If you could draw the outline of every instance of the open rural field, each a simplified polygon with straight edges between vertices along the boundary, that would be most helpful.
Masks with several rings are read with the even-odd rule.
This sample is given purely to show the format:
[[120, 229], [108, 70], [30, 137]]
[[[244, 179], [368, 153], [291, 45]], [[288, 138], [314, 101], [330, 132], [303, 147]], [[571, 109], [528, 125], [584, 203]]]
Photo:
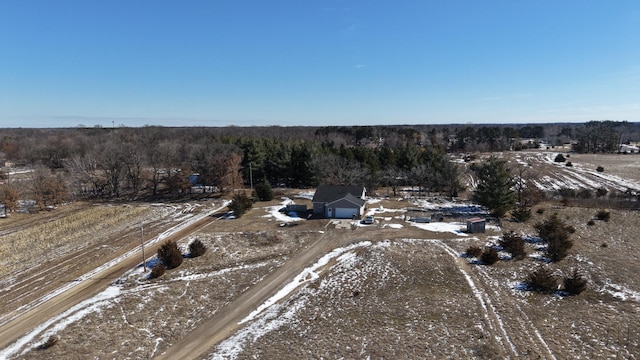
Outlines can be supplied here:
[[[384, 191], [369, 199], [366, 210], [376, 218], [372, 226], [349, 220], [306, 219], [288, 216], [278, 211], [290, 201], [310, 205], [310, 190], [282, 190], [274, 201], [258, 203], [240, 219], [224, 218], [225, 204], [221, 198], [189, 204], [65, 205], [53, 211], [0, 219], [1, 290], [0, 330], [5, 330], [11, 321], [86, 283], [101, 283], [92, 294], [75, 297], [65, 306], [15, 331], [0, 332], [0, 358], [131, 359], [166, 358], [227, 359], [376, 358], [462, 358], [493, 359], [640, 358], [640, 301], [640, 244], [635, 229], [640, 228], [640, 214], [634, 210], [610, 209], [610, 220], [589, 222], [600, 208], [549, 200], [536, 206], [532, 220], [522, 224], [505, 220], [499, 226], [491, 224], [483, 234], [465, 234], [464, 218], [445, 217], [444, 221], [418, 225], [404, 220], [408, 206], [451, 213], [464, 211], [465, 216], [482, 215], [482, 209], [464, 201], [413, 197], [409, 191], [389, 198]], [[553, 161], [556, 152], [531, 152], [496, 154], [529, 168], [539, 189], [551, 191], [567, 187], [577, 189], [640, 190], [640, 155], [570, 155], [571, 167]], [[156, 247], [165, 239], [175, 239], [185, 255], [190, 242], [198, 238], [209, 250], [199, 258], [185, 258], [182, 265], [151, 281], [141, 266], [139, 250], [141, 234], [143, 224], [149, 266], [154, 264]], [[568, 257], [556, 263], [547, 263], [533, 225], [554, 213], [576, 230]], [[529, 272], [541, 266], [549, 267], [558, 280], [575, 268], [587, 279], [587, 290], [574, 297], [562, 293], [542, 294], [526, 290], [522, 283]], [[470, 246], [495, 245], [504, 231], [513, 231], [527, 238], [525, 260], [514, 260], [501, 251], [499, 261], [490, 267], [463, 253]], [[127, 265], [105, 277], [98, 274], [119, 264]], [[467, 186], [474, 187], [474, 177], [468, 172]], [[43, 349], [47, 339], [55, 339], [55, 345]]]

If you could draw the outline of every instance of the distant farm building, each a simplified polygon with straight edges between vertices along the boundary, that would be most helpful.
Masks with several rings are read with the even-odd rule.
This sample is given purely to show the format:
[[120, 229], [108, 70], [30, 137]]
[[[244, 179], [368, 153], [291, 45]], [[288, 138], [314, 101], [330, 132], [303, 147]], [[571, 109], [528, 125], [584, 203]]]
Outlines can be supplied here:
[[366, 202], [365, 198], [366, 190], [363, 186], [344, 186], [322, 185], [317, 188], [312, 200], [313, 206], [313, 214], [318, 215], [322, 215], [328, 218], [360, 218], [364, 212]]
[[621, 144], [619, 148], [619, 152], [624, 153], [637, 153], [639, 152], [639, 148], [636, 146], [624, 144]]

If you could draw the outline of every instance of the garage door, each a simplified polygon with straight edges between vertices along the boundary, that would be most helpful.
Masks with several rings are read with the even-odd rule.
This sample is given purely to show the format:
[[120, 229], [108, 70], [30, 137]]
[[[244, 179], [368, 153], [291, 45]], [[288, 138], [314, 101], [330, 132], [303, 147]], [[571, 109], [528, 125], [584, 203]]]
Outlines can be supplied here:
[[333, 215], [337, 218], [352, 218], [353, 214], [358, 212], [357, 209], [349, 208], [336, 208], [335, 211], [335, 215]]

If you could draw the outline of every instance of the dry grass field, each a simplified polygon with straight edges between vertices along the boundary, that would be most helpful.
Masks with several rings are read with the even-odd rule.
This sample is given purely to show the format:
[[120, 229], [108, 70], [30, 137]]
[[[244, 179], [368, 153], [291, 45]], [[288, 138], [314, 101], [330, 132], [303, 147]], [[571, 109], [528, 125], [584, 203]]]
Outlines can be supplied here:
[[[640, 244], [635, 229], [640, 228], [640, 214], [636, 211], [611, 209], [611, 220], [587, 225], [599, 208], [563, 206], [555, 200], [543, 203], [526, 224], [502, 221], [502, 228], [481, 235], [420, 228], [404, 221], [403, 211], [418, 199], [392, 198], [370, 203], [370, 210], [376, 209], [376, 224], [367, 226], [319, 219], [297, 221], [299, 225], [282, 227], [274, 212], [283, 202], [259, 203], [241, 219], [217, 220], [178, 242], [185, 254], [189, 242], [198, 237], [209, 249], [203, 257], [191, 259], [157, 279], [149, 280], [141, 267], [134, 267], [114, 280], [106, 290], [45, 323], [13, 345], [0, 351], [0, 357], [28, 359], [54, 358], [77, 359], [143, 359], [159, 356], [228, 306], [318, 239], [336, 239], [338, 247], [298, 276], [286, 294], [247, 319], [240, 328], [200, 357], [209, 359], [392, 358], [463, 358], [491, 359], [512, 358], [551, 359], [640, 358], [640, 278]], [[176, 222], [183, 209], [146, 206], [118, 208], [122, 213], [88, 206], [70, 205], [54, 211], [1, 222], [3, 254], [11, 253], [10, 260], [3, 260], [3, 299], [14, 299], [22, 293], [7, 280], [20, 274], [46, 274], [48, 265], [27, 271], [34, 256], [46, 264], [46, 253], [54, 255], [101, 253], [117, 235], [132, 234], [122, 242], [135, 247], [139, 220], [144, 219], [159, 234], [165, 222]], [[571, 155], [572, 169], [549, 161], [553, 153], [504, 153], [515, 162], [531, 163], [541, 184], [574, 183], [621, 187], [639, 183], [640, 156]], [[526, 236], [535, 236], [534, 224], [554, 213], [576, 229], [568, 257], [555, 264], [542, 261], [541, 243], [526, 243], [527, 258], [518, 262], [501, 253], [502, 260], [491, 266], [481, 265], [461, 255], [471, 245], [495, 244], [502, 232], [511, 230]], [[523, 290], [522, 283], [528, 273], [539, 266], [550, 267], [558, 279], [575, 267], [589, 280], [587, 290], [578, 296], [548, 295]], [[3, 306], [0, 320], [30, 301], [18, 300]], [[28, 239], [46, 239], [42, 233], [55, 237], [51, 246], [29, 245]], [[36, 349], [53, 335], [59, 341], [47, 350]], [[41, 297], [61, 284], [50, 279]], [[80, 267], [78, 274], [101, 262], [99, 258]], [[92, 227], [97, 218], [112, 219], [109, 224]], [[71, 261], [63, 266], [73, 272], [77, 265]], [[594, 170], [598, 166], [605, 167], [604, 176]], [[279, 194], [293, 198], [296, 192]]]

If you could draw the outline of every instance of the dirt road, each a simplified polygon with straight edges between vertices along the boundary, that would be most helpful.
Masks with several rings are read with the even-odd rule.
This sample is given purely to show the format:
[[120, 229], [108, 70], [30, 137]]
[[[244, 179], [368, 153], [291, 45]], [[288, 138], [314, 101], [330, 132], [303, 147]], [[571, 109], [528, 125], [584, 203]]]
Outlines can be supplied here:
[[315, 260], [334, 249], [350, 241], [343, 236], [337, 236], [329, 232], [291, 256], [290, 260], [269, 275], [259, 283], [252, 287], [208, 321], [202, 324], [195, 330], [181, 341], [175, 344], [164, 353], [159, 355], [155, 359], [194, 359], [202, 357], [214, 346], [237, 331], [242, 326], [238, 324], [255, 309], [307, 267]]
[[[141, 260], [140, 252], [134, 252], [122, 261], [96, 274], [90, 278], [78, 282], [67, 290], [43, 302], [34, 308], [28, 309], [21, 313], [13, 314], [11, 319], [0, 325], [0, 349], [4, 349], [25, 334], [49, 319], [69, 309], [80, 302], [97, 294], [105, 289], [126, 271], [140, 264]], [[177, 241], [207, 226], [217, 219], [206, 215], [201, 219], [190, 224], [176, 231], [164, 239]], [[159, 242], [144, 248], [148, 257], [155, 253], [161, 244]], [[132, 250], [138, 245], [132, 244]]]

